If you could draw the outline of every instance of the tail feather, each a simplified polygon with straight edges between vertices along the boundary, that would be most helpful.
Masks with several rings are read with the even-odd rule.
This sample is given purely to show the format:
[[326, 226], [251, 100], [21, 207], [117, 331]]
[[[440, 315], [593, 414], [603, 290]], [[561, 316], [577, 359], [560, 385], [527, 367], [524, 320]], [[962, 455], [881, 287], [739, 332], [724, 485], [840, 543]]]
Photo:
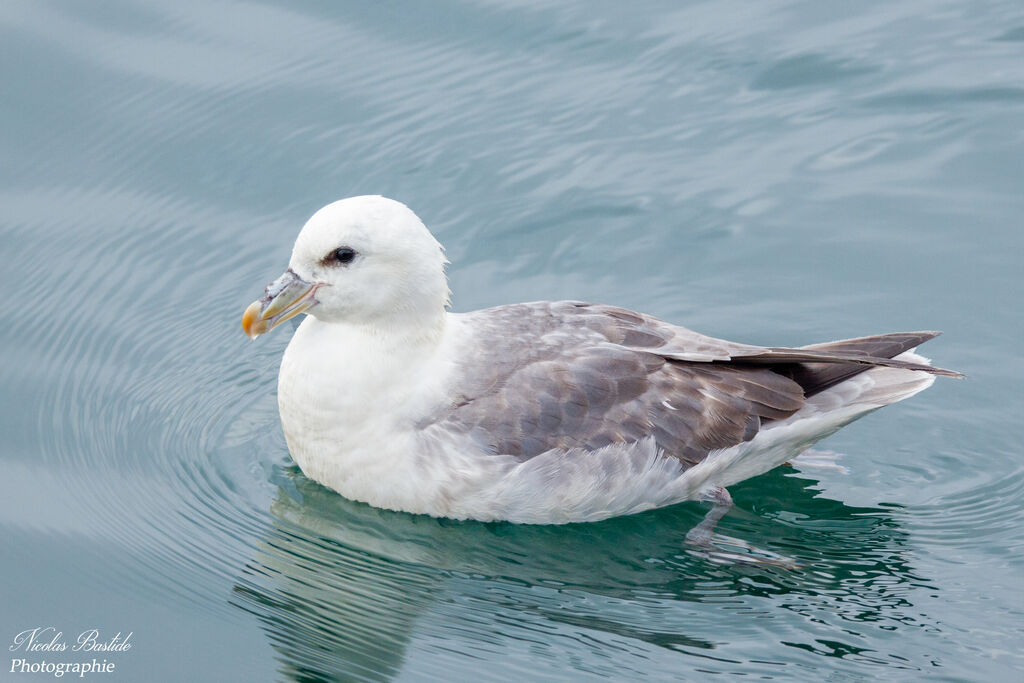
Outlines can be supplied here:
[[805, 396], [810, 397], [865, 371], [872, 367], [885, 367], [919, 371], [935, 375], [962, 377], [959, 373], [916, 361], [920, 357], [909, 354], [903, 357], [898, 356], [941, 334], [935, 331], [922, 331], [878, 335], [816, 344], [795, 349], [772, 348], [763, 353], [735, 359], [760, 364], [770, 364], [773, 370], [794, 380], [804, 389]]
[[[810, 398], [803, 409], [810, 414], [821, 414], [835, 416], [849, 415], [849, 419], [853, 419], [873, 410], [908, 398], [931, 386], [935, 380], [935, 376], [921, 372], [907, 372], [900, 369], [884, 367], [875, 367]], [[899, 359], [920, 364], [926, 364], [930, 361], [910, 350], [897, 356]]]
[[[907, 398], [929, 387], [935, 380], [935, 375], [923, 372], [910, 372], [900, 368], [860, 366], [863, 371], [808, 398], [802, 408], [787, 418], [765, 422], [762, 428], [752, 440], [721, 452], [733, 460], [717, 481], [719, 485], [726, 486], [758, 473], [764, 472], [792, 458], [845, 425], [875, 410]], [[911, 364], [927, 366], [929, 360], [910, 351], [896, 355], [897, 359]]]

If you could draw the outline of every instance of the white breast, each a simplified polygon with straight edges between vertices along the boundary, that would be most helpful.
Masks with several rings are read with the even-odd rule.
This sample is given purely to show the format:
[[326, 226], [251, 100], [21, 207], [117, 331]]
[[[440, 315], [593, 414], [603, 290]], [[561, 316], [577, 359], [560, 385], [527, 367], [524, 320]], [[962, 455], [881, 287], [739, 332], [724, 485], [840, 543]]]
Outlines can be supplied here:
[[449, 469], [424, 458], [417, 445], [417, 421], [444, 405], [448, 365], [439, 361], [439, 343], [406, 343], [385, 345], [381, 339], [355, 328], [323, 323], [309, 316], [299, 327], [284, 354], [279, 377], [278, 400], [284, 434], [293, 458], [306, 475], [349, 498], [387, 508], [436, 514], [441, 500], [448, 496], [444, 473]]

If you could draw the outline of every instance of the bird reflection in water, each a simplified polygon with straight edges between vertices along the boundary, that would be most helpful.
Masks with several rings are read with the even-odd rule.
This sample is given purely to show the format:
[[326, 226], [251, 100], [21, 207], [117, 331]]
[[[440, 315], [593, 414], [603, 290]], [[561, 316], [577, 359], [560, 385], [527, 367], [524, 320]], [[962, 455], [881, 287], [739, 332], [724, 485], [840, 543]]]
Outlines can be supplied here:
[[[281, 485], [270, 510], [274, 522], [235, 587], [232, 604], [258, 617], [279, 657], [282, 676], [297, 681], [389, 678], [402, 671], [410, 644], [434, 650], [436, 662], [475, 656], [485, 663], [489, 655], [530, 640], [532, 651], [558, 648], [558, 641], [567, 637], [596, 650], [589, 673], [611, 666], [600, 650], [612, 647], [660, 648], [715, 659], [715, 652], [738, 627], [747, 639], [753, 627], [770, 641], [828, 656], [885, 657], [858, 650], [849, 634], [868, 624], [890, 628], [923, 619], [911, 600], [914, 590], [935, 591], [909, 565], [907, 539], [889, 507], [851, 507], [818, 495], [813, 482], [782, 468], [735, 487], [736, 511], [721, 523], [730, 533], [799, 564], [795, 570], [764, 563], [728, 562], [687, 552], [686, 534], [704, 516], [701, 505], [689, 503], [598, 523], [556, 526], [463, 522], [386, 511], [343, 499], [290, 467], [279, 470]], [[813, 635], [805, 627], [779, 624], [779, 609], [818, 624]], [[622, 662], [603, 672], [624, 673]], [[835, 639], [811, 638], [834, 630]]]

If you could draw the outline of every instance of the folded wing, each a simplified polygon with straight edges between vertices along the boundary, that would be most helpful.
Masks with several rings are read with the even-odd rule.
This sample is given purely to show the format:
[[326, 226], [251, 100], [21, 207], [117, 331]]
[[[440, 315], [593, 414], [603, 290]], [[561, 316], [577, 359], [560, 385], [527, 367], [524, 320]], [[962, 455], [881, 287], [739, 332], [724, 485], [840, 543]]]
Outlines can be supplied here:
[[437, 433], [466, 436], [479, 447], [496, 454], [511, 455], [524, 460], [553, 449], [595, 449], [615, 443], [632, 443], [652, 435], [664, 452], [690, 466], [702, 460], [710, 450], [729, 447], [755, 437], [763, 422], [787, 418], [802, 407], [806, 398], [871, 367], [881, 365], [957, 376], [939, 368], [893, 360], [889, 358], [935, 336], [932, 332], [884, 335], [793, 349], [750, 346], [715, 339], [625, 309], [572, 302], [543, 302], [501, 307], [471, 314], [468, 321], [476, 333], [462, 362], [459, 399], [422, 427]]

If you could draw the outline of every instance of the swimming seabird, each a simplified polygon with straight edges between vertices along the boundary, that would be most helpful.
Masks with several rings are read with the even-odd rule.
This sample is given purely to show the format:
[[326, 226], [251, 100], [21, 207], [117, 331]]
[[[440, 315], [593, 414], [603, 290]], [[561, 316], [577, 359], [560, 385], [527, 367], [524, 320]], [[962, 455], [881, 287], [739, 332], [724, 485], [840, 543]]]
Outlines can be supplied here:
[[859, 416], [922, 391], [939, 375], [961, 376], [932, 365], [912, 350], [939, 333], [928, 331], [878, 335], [792, 348], [754, 346], [715, 339], [628, 309], [573, 301], [519, 303], [466, 313], [451, 313], [443, 248], [409, 207], [378, 195], [336, 201], [316, 212], [299, 232], [287, 270], [243, 314], [243, 328], [252, 339], [302, 312], [307, 314], [285, 350], [279, 374], [278, 399], [283, 429], [291, 455], [306, 475], [348, 498], [390, 509], [452, 518], [550, 524], [598, 520], [695, 499], [729, 503], [725, 487], [774, 468]]

